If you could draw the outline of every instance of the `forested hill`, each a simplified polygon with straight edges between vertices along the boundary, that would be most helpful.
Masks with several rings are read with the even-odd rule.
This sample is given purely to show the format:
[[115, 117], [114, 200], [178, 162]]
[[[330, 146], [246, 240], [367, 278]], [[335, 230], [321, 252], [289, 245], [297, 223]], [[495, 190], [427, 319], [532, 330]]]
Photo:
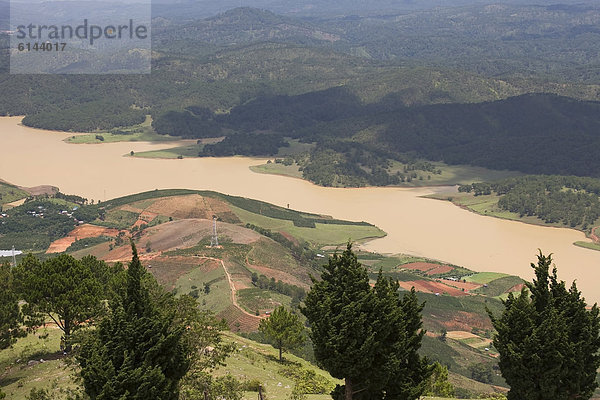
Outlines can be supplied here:
[[192, 20], [182, 24], [180, 18], [160, 19], [152, 33], [159, 42], [189, 40], [217, 45], [239, 45], [267, 41], [282, 42], [328, 48], [363, 58], [403, 64], [409, 63], [439, 67], [450, 67], [473, 72], [490, 77], [539, 78], [569, 82], [597, 83], [600, 72], [600, 5], [590, 2], [573, 5], [541, 5], [487, 4], [440, 8], [424, 11], [388, 11], [377, 14], [355, 15], [347, 11], [334, 16], [323, 15], [314, 17], [282, 16], [269, 11], [246, 7], [234, 9], [207, 19]]
[[183, 24], [175, 20], [162, 21], [159, 29], [153, 39], [163, 42], [174, 40], [194, 40], [213, 45], [227, 46], [267, 41], [315, 45], [324, 45], [341, 39], [321, 24], [315, 25], [304, 19], [292, 18], [278, 15], [268, 11], [247, 7], [239, 7], [207, 19], [198, 20]]
[[[227, 121], [236, 129], [249, 131], [271, 130], [307, 141], [317, 141], [320, 148], [327, 147], [355, 156], [357, 147], [349, 144], [354, 143], [365, 151], [371, 147], [394, 158], [410, 151], [425, 159], [453, 164], [467, 164], [497, 169], [516, 170], [528, 173], [561, 174], [587, 176], [600, 176], [600, 160], [597, 156], [597, 150], [600, 146], [600, 103], [579, 101], [569, 98], [552, 95], [535, 94], [519, 96], [500, 101], [471, 104], [445, 104], [405, 107], [399, 106], [395, 109], [382, 112], [390, 104], [360, 106], [357, 100], [348, 92], [330, 90], [321, 94], [322, 97], [302, 95], [292, 99], [276, 97], [246, 104], [233, 109]], [[336, 101], [323, 101], [329, 96], [335, 96]]]
[[510, 169], [528, 173], [591, 176], [600, 177], [600, 162], [597, 151], [600, 147], [600, 102], [583, 102], [563, 97], [548, 95], [525, 95], [501, 101], [477, 104], [458, 104], [436, 105], [404, 110], [388, 116], [391, 120], [388, 128], [379, 138], [381, 142], [398, 151], [415, 151], [429, 160], [442, 160], [451, 164], [470, 164], [496, 169]]
[[[375, 15], [360, 16], [343, 13], [334, 17], [321, 16], [311, 18], [276, 14], [254, 8], [238, 8], [201, 20], [192, 11], [183, 18], [157, 16], [153, 22], [153, 68], [151, 76], [74, 76], [56, 75], [34, 76], [0, 75], [0, 115], [27, 114], [25, 124], [42, 128], [89, 131], [134, 123], [150, 113], [155, 118], [169, 111], [181, 112], [188, 107], [203, 107], [222, 112], [265, 95], [297, 95], [344, 85], [364, 103], [375, 103], [386, 97], [390, 103], [409, 104], [463, 103], [496, 100], [531, 92], [553, 93], [588, 100], [600, 100], [598, 81], [593, 78], [599, 63], [598, 39], [593, 22], [600, 18], [597, 7], [591, 6], [521, 7], [516, 6], [451, 8], [423, 13], [404, 13], [384, 11]], [[530, 55], [555, 72], [547, 71], [537, 65], [523, 69]], [[574, 60], [581, 73], [579, 78], [564, 82], [566, 77], [574, 77], [579, 73], [556, 73], [573, 67]], [[172, 5], [172, 10], [182, 12], [195, 4], [183, 2]], [[0, 34], [0, 47], [8, 47], [8, 36]], [[0, 70], [7, 71], [9, 59], [1, 57]], [[467, 36], [475, 36], [479, 43], [464, 42]], [[510, 19], [513, 12], [523, 14], [520, 20]], [[488, 68], [490, 60], [503, 71]], [[550, 32], [543, 29], [549, 24], [556, 27]], [[565, 22], [555, 25], [557, 19]]]

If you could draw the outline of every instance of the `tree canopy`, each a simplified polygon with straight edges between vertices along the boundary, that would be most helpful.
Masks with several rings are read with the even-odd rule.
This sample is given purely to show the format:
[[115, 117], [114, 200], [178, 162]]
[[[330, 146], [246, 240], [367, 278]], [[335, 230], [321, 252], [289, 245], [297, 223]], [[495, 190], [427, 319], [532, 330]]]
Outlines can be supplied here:
[[417, 354], [424, 332], [421, 328], [421, 311], [424, 305], [419, 303], [413, 290], [402, 298], [398, 294], [398, 283], [380, 274], [375, 287], [371, 288], [366, 269], [358, 262], [349, 242], [345, 251], [330, 258], [319, 281], [313, 279], [313, 286], [306, 299], [302, 311], [311, 325], [311, 337], [314, 344], [315, 357], [319, 365], [331, 373], [334, 377], [345, 380], [344, 388], [338, 386], [334, 392], [335, 398], [344, 397], [348, 400], [353, 398], [368, 399], [401, 398], [417, 399], [424, 390], [424, 380], [432, 372], [426, 361]]
[[31, 327], [42, 325], [46, 317], [50, 317], [63, 332], [67, 351], [69, 351], [71, 346], [70, 339], [71, 333], [91, 318], [98, 314], [101, 304], [101, 286], [87, 263], [83, 263], [69, 255], [63, 254], [41, 262], [35, 257], [31, 255], [26, 256], [14, 271], [15, 281], [19, 295], [28, 303], [22, 308], [27, 317], [25, 322]]
[[105, 400], [118, 398], [123, 400], [146, 399], [177, 399], [179, 395], [179, 382], [189, 369], [190, 363], [188, 344], [184, 339], [185, 323], [177, 318], [176, 310], [171, 307], [159, 307], [156, 301], [161, 300], [163, 306], [167, 304], [167, 300], [153, 297], [150, 289], [144, 282], [152, 279], [141, 264], [134, 245], [132, 244], [133, 256], [128, 268], [125, 288], [111, 303], [109, 316], [101, 321], [96, 330], [92, 331], [84, 342], [78, 356], [85, 390], [91, 399]]
[[10, 347], [15, 342], [16, 338], [23, 336], [26, 332], [20, 329], [20, 325], [22, 321], [22, 317], [18, 303], [18, 298], [13, 287], [13, 281], [9, 263], [4, 263], [0, 265], [0, 350]]
[[279, 350], [279, 360], [282, 361], [282, 351], [293, 349], [303, 344], [305, 340], [304, 335], [304, 328], [298, 316], [288, 311], [282, 306], [276, 308], [268, 318], [260, 321], [259, 329], [272, 343], [275, 348]]
[[556, 266], [549, 272], [552, 261], [551, 256], [545, 256], [540, 252], [537, 265], [531, 264], [535, 271], [536, 278], [524, 288], [518, 296], [511, 295], [504, 302], [505, 309], [501, 315], [497, 317], [489, 313], [497, 333], [494, 338], [494, 345], [499, 353], [499, 366], [503, 376], [511, 388], [508, 394], [508, 400], [532, 400], [589, 399], [598, 385], [596, 380], [597, 370], [600, 366], [600, 319], [597, 304], [588, 310], [584, 301], [574, 282], [568, 290], [564, 281], [558, 281]]

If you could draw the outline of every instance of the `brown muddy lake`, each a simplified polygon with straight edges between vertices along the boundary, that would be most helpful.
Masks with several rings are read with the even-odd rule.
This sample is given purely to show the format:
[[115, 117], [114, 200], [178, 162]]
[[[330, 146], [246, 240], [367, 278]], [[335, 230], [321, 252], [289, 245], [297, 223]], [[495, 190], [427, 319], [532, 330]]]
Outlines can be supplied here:
[[428, 257], [463, 266], [478, 271], [494, 271], [515, 274], [527, 279], [532, 279], [531, 262], [535, 261], [538, 249], [554, 255], [560, 278], [570, 283], [575, 278], [588, 302], [600, 301], [600, 252], [576, 247], [573, 242], [586, 239], [583, 233], [569, 229], [543, 227], [477, 215], [446, 202], [421, 198], [442, 188], [323, 188], [299, 179], [254, 173], [248, 167], [265, 163], [264, 159], [238, 157], [171, 160], [134, 158], [127, 156], [131, 151], [139, 152], [164, 148], [176, 144], [133, 142], [75, 145], [62, 141], [73, 134], [32, 129], [19, 125], [21, 117], [1, 117], [0, 122], [0, 139], [3, 151], [0, 160], [0, 178], [20, 186], [55, 185], [64, 192], [102, 201], [119, 196], [155, 189], [180, 188], [210, 190], [257, 199], [303, 211], [330, 215], [337, 218], [371, 222], [387, 232], [387, 237], [367, 242], [362, 248], [383, 253], [404, 253]]

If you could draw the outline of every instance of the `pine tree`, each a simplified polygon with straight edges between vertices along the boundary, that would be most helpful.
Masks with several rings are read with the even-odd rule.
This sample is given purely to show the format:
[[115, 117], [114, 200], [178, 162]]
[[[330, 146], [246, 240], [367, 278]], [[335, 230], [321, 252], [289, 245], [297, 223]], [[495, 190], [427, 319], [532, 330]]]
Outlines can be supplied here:
[[141, 264], [134, 245], [132, 244], [133, 256], [128, 268], [125, 291], [111, 305], [110, 315], [102, 321], [96, 330], [92, 331], [84, 343], [78, 356], [85, 390], [91, 399], [106, 400], [112, 399], [129, 400], [156, 399], [156, 400], [177, 399], [179, 394], [178, 383], [188, 370], [190, 360], [188, 349], [184, 340], [185, 325], [176, 321], [176, 311], [168, 308], [159, 309], [143, 281], [152, 279]]
[[336, 254], [329, 260], [319, 282], [313, 278], [313, 285], [305, 300], [305, 306], [301, 309], [311, 325], [311, 336], [314, 346], [315, 357], [319, 365], [331, 373], [334, 377], [345, 380], [345, 386], [336, 388], [334, 397], [348, 399], [417, 399], [424, 389], [424, 381], [432, 371], [417, 353], [424, 333], [421, 329], [421, 312], [423, 305], [419, 304], [414, 290], [401, 299], [398, 293], [398, 283], [380, 275], [374, 288], [370, 287], [367, 271], [358, 261], [349, 244], [341, 255]]
[[448, 371], [447, 367], [442, 365], [438, 362], [433, 363], [433, 373], [427, 381], [425, 390], [424, 395], [450, 398], [454, 398], [455, 391], [453, 386], [448, 380]]
[[70, 339], [72, 332], [82, 326], [87, 321], [98, 314], [101, 304], [101, 287], [89, 267], [69, 255], [63, 254], [41, 262], [32, 255], [26, 256], [14, 271], [15, 283], [17, 291], [27, 303], [23, 308], [23, 312], [27, 315], [26, 323], [31, 327], [40, 326], [48, 315], [63, 332], [67, 351], [70, 351], [71, 345]]
[[260, 321], [259, 330], [273, 343], [273, 347], [279, 350], [279, 362], [283, 360], [282, 355], [282, 351], [294, 349], [303, 344], [305, 340], [304, 335], [304, 328], [298, 316], [288, 311], [282, 306], [276, 308], [268, 318]]
[[600, 319], [597, 304], [587, 311], [585, 301], [576, 287], [575, 282], [568, 291], [563, 281], [558, 281], [556, 267], [549, 273], [552, 261], [551, 256], [545, 256], [540, 252], [537, 265], [531, 264], [535, 271], [536, 279], [525, 287], [518, 296], [510, 295], [504, 302], [505, 309], [500, 317], [495, 317], [489, 313], [497, 333], [494, 338], [494, 345], [500, 354], [499, 365], [503, 376], [511, 388], [508, 394], [508, 400], [539, 400], [586, 399], [591, 397], [597, 385], [596, 372], [600, 365]]
[[15, 342], [16, 338], [24, 336], [27, 333], [20, 328], [22, 317], [18, 303], [18, 298], [13, 289], [13, 283], [10, 264], [0, 264], [0, 350], [10, 347]]

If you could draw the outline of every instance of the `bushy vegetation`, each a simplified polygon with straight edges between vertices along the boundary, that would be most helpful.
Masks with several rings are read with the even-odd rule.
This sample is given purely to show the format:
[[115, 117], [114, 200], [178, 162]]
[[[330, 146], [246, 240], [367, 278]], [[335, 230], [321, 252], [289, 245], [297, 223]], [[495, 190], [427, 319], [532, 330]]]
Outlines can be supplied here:
[[264, 275], [259, 275], [253, 272], [251, 278], [253, 285], [261, 289], [266, 289], [288, 296], [292, 297], [292, 304], [296, 305], [296, 306], [302, 302], [306, 296], [306, 291], [302, 288], [298, 286], [286, 283], [279, 280], [276, 281], [275, 278], [269, 278]]
[[239, 133], [228, 136], [222, 141], [218, 143], [205, 145], [199, 156], [218, 156], [218, 157], [239, 155], [250, 156], [271, 156], [276, 155], [280, 148], [290, 146], [281, 136], [269, 134], [252, 135], [244, 133]]
[[594, 226], [600, 215], [600, 179], [570, 176], [525, 176], [512, 178], [493, 183], [476, 183], [459, 187], [459, 191], [477, 195], [494, 193], [501, 196], [498, 202], [498, 206], [505, 210], [517, 213], [521, 216], [535, 216], [547, 223], [560, 223], [572, 227], [579, 227], [585, 230]]
[[[152, 125], [156, 132], [163, 135], [180, 136], [184, 138], [198, 138], [217, 137], [221, 135], [221, 128], [213, 119], [213, 115], [211, 111], [205, 108], [193, 107], [188, 107], [188, 109], [180, 112], [176, 111], [168, 111], [158, 116], [153, 120]], [[188, 111], [192, 110], [196, 112]]]
[[115, 101], [112, 99], [87, 102], [79, 104], [74, 103], [68, 110], [62, 110], [58, 107], [29, 114], [23, 119], [23, 124], [34, 127], [55, 130], [85, 132], [122, 126], [129, 126], [142, 123], [145, 119], [145, 111], [137, 109], [132, 109], [129, 104], [122, 101]]

